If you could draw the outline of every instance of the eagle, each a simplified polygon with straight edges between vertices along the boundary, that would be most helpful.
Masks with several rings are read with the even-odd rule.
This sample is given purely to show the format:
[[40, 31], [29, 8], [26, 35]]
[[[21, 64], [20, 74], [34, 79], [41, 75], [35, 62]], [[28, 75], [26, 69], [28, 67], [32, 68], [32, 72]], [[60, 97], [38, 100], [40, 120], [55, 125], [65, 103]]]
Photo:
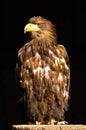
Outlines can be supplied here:
[[21, 92], [22, 90], [22, 95], [25, 109], [27, 118], [28, 116], [28, 121], [39, 123], [40, 122], [48, 124], [52, 122], [57, 122], [66, 120], [65, 119], [65, 111], [67, 111], [69, 107], [69, 103], [68, 103], [70, 95], [69, 93], [70, 83], [70, 66], [69, 57], [67, 52], [64, 46], [60, 44], [58, 44], [57, 35], [56, 29], [53, 23], [49, 20], [41, 16], [32, 16], [27, 23], [24, 28], [24, 33], [30, 34], [29, 35], [30, 39], [18, 50], [16, 66], [17, 78], [19, 84], [20, 90]]

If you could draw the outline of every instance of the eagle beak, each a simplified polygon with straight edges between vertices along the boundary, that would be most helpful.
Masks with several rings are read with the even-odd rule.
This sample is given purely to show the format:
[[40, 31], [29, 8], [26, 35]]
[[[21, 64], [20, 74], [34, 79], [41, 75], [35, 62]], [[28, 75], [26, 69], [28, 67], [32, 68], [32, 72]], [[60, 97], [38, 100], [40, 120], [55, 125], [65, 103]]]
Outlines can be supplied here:
[[38, 25], [30, 23], [29, 23], [25, 25], [24, 29], [24, 33], [29, 32], [35, 31], [39, 31], [40, 29], [38, 26]]

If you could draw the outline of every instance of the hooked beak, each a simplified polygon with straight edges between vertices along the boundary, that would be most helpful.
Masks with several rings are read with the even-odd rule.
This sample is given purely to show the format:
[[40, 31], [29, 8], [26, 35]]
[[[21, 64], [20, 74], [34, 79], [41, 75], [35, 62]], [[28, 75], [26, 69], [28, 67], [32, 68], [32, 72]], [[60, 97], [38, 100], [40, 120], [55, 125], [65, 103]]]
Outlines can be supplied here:
[[40, 29], [37, 24], [36, 24], [29, 23], [25, 25], [24, 29], [24, 33], [29, 32], [36, 31], [40, 31]]

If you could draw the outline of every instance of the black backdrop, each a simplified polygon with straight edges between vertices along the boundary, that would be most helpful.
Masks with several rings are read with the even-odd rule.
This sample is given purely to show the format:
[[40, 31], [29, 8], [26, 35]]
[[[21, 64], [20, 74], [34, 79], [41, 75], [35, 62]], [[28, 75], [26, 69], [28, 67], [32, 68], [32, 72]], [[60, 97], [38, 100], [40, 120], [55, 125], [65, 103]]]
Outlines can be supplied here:
[[69, 109], [66, 113], [66, 119], [69, 123], [70, 124], [86, 124], [86, 87], [85, 83], [86, 81], [85, 76], [86, 70], [85, 65], [86, 67], [85, 59], [86, 61], [85, 55], [86, 57], [86, 41], [85, 36], [86, 32], [86, 22], [85, 18], [86, 16], [85, 3], [81, 2], [74, 3], [72, 0], [70, 1], [20, 1], [14, 0], [16, 1], [9, 1], [4, 0], [3, 3], [3, 9], [2, 15], [4, 24], [2, 24], [4, 28], [3, 39], [1, 43], [0, 44], [0, 126], [2, 126], [4, 130], [11, 130], [11, 126], [14, 124], [18, 124], [18, 123], [22, 122], [21, 111], [18, 106], [17, 101], [16, 83], [15, 80], [15, 68], [17, 52], [20, 47], [26, 42], [27, 38], [24, 33], [23, 29], [25, 25], [30, 17], [40, 15], [52, 21], [55, 25], [57, 30], [58, 36], [58, 42], [66, 47], [70, 59], [71, 71], [71, 77], [70, 92]]

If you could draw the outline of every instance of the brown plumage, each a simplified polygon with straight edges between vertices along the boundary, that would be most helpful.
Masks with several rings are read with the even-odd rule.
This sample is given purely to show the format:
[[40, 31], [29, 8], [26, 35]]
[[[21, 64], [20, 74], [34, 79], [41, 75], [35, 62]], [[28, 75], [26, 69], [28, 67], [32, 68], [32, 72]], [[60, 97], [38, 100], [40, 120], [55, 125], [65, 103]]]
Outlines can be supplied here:
[[69, 58], [66, 50], [64, 46], [57, 43], [57, 37], [56, 30], [53, 24], [48, 20], [40, 16], [34, 16], [29, 20], [29, 24], [26, 25], [24, 29], [25, 32], [30, 32], [32, 40], [28, 42], [18, 51], [18, 59], [17, 66], [16, 66], [19, 78], [19, 83], [20, 81], [21, 88], [24, 88], [24, 102], [26, 105], [26, 109], [27, 115], [29, 120], [36, 121], [48, 122], [49, 121], [53, 118], [58, 121], [60, 120], [64, 120], [65, 110], [67, 110], [68, 106], [69, 93], [70, 81], [70, 73]]

